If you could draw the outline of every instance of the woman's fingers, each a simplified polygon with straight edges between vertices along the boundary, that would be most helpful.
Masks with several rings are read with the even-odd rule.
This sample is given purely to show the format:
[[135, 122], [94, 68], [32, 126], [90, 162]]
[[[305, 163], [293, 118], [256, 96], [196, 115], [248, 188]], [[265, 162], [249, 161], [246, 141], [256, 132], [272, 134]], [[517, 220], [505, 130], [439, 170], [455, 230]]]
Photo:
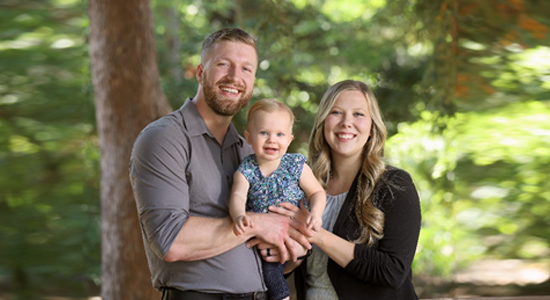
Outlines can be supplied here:
[[314, 234], [311, 229], [308, 229], [306, 221], [309, 215], [309, 213], [303, 205], [299, 208], [296, 206], [289, 203], [280, 203], [280, 206], [270, 206], [269, 210], [283, 216], [289, 217], [290, 221], [289, 224], [299, 232], [291, 233], [289, 230], [290, 237], [297, 241], [305, 247], [309, 249], [311, 245], [307, 241], [306, 237], [310, 237]]
[[290, 218], [291, 220], [298, 219], [303, 222], [303, 218], [307, 216], [310, 213], [305, 210], [305, 213], [299, 208], [296, 206], [289, 203], [284, 202], [279, 204], [281, 206], [270, 206], [269, 209], [271, 211]]
[[[270, 206], [269, 209], [272, 212], [274, 212], [284, 216], [290, 217], [294, 215], [294, 212], [290, 210], [280, 206]], [[284, 204], [283, 202], [281, 205]]]
[[287, 202], [282, 202], [284, 203], [280, 203], [279, 205], [285, 208], [285, 209], [295, 213], [300, 211], [300, 209], [296, 206], [292, 204]]

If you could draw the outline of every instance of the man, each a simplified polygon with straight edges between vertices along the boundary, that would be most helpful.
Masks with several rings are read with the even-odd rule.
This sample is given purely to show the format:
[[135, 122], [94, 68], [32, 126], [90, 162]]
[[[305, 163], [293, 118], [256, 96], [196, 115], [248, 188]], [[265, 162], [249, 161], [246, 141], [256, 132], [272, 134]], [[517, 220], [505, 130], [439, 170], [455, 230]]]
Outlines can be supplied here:
[[295, 261], [298, 255], [294, 240], [309, 248], [311, 247], [305, 237], [289, 226], [290, 219], [277, 214], [249, 214], [256, 226], [244, 235], [237, 236], [233, 233], [231, 220], [228, 213], [228, 201], [232, 184], [232, 176], [242, 159], [252, 152], [251, 148], [237, 132], [231, 122], [233, 116], [249, 102], [252, 94], [258, 62], [255, 40], [247, 33], [239, 29], [223, 29], [212, 34], [204, 41], [201, 54], [201, 63], [197, 66], [196, 75], [199, 85], [195, 97], [187, 99], [180, 109], [148, 125], [136, 139], [132, 155], [130, 174], [137, 206], [145, 247], [154, 287], [163, 292], [163, 299], [264, 299], [266, 287], [262, 279], [260, 257], [255, 251], [243, 243], [255, 236], [279, 249], [283, 262], [290, 256]]

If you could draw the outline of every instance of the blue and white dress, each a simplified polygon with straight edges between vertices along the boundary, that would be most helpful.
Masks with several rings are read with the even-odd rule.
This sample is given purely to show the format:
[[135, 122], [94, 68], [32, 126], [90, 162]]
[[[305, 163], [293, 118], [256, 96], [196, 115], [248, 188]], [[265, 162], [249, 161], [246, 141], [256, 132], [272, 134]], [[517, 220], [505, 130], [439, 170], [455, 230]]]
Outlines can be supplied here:
[[[268, 207], [272, 205], [277, 205], [283, 202], [289, 202], [297, 206], [301, 201], [306, 202], [303, 190], [299, 187], [299, 182], [306, 159], [304, 155], [285, 153], [281, 159], [279, 167], [269, 176], [264, 176], [261, 172], [255, 154], [247, 156], [241, 163], [238, 169], [245, 177], [249, 183], [246, 210], [258, 213], [264, 213], [268, 212]], [[290, 296], [289, 289], [283, 274], [283, 265], [279, 263], [272, 263], [262, 260], [262, 265], [264, 278], [268, 291], [268, 298], [271, 300], [279, 300], [284, 299]]]
[[301, 200], [305, 202], [305, 196], [303, 190], [299, 187], [299, 182], [306, 159], [304, 155], [295, 153], [285, 153], [281, 159], [279, 167], [269, 176], [264, 176], [261, 172], [255, 154], [249, 155], [243, 160], [237, 170], [242, 173], [250, 185], [247, 197], [247, 203], [246, 210], [256, 212], [268, 212], [268, 207], [272, 205], [277, 205], [283, 202], [289, 202], [297, 206]]

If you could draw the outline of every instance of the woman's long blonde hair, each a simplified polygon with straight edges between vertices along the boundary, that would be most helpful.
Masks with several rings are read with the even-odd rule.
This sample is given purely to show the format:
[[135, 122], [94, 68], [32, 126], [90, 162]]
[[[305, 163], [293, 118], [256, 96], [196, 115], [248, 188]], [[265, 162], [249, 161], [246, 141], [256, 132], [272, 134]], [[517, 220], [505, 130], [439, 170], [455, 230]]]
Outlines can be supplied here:
[[387, 133], [376, 98], [368, 86], [364, 82], [350, 80], [346, 80], [337, 83], [330, 87], [322, 97], [309, 140], [309, 159], [314, 174], [326, 190], [333, 169], [330, 148], [324, 136], [324, 122], [337, 99], [343, 91], [356, 90], [364, 93], [369, 108], [369, 112], [372, 119], [371, 134], [363, 150], [363, 162], [358, 174], [357, 191], [357, 197], [355, 205], [355, 213], [361, 227], [361, 234], [355, 242], [365, 244], [369, 246], [383, 237], [384, 221], [385, 217], [383, 212], [378, 208], [374, 194], [376, 186], [386, 167], [383, 157]]

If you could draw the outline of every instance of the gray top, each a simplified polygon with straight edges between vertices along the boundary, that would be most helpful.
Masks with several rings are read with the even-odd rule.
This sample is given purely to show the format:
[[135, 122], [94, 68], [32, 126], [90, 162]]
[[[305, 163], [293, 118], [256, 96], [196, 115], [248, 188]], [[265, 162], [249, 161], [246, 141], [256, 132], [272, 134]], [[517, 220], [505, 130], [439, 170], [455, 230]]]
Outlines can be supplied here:
[[178, 110], [148, 125], [136, 139], [131, 159], [130, 174], [149, 266], [154, 288], [172, 287], [182, 290], [191, 290], [205, 292], [245, 293], [265, 290], [261, 269], [260, 258], [253, 249], [246, 248], [244, 244], [213, 258], [190, 262], [165, 263], [164, 258], [179, 231], [190, 215], [216, 218], [229, 217], [228, 207], [233, 175], [241, 160], [253, 151], [231, 124], [222, 146], [210, 132], [191, 99], [188, 98], [184, 105]]
[[[320, 249], [317, 246], [313, 245], [312, 255], [308, 258], [307, 267], [307, 275], [306, 279], [309, 287], [307, 290], [306, 299], [319, 300], [330, 300], [339, 299], [327, 273], [328, 256]], [[327, 194], [326, 208], [325, 209], [322, 216], [323, 223], [322, 227], [328, 231], [332, 232], [339, 213], [348, 193], [349, 192], [345, 192], [335, 196]]]

